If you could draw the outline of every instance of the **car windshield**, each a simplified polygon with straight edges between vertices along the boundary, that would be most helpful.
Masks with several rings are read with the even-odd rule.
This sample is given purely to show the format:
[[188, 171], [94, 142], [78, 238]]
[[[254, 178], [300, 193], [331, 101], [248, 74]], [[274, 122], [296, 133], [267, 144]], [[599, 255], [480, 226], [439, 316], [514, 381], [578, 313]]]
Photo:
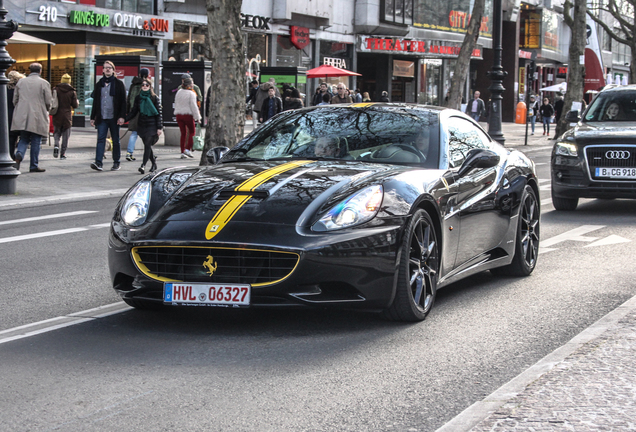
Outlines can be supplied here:
[[613, 91], [601, 92], [594, 100], [585, 114], [585, 122], [592, 122], [617, 121], [636, 121], [636, 90]]
[[415, 164], [427, 167], [436, 167], [439, 154], [438, 114], [434, 111], [414, 109], [402, 106], [377, 108], [371, 107], [358, 108], [354, 107], [331, 107], [327, 106], [312, 110], [300, 110], [282, 114], [255, 131], [242, 143], [231, 151], [223, 158], [224, 162], [242, 159], [253, 160], [267, 160], [285, 158], [356, 160], [380, 163]]

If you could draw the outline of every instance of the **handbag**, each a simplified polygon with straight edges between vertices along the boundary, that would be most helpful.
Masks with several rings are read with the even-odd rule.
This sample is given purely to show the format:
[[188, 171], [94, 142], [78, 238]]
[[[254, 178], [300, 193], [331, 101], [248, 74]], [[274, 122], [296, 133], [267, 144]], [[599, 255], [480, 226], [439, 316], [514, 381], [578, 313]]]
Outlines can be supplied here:
[[202, 135], [203, 128], [199, 125], [195, 127], [195, 132], [193, 138], [193, 150], [198, 151], [202, 151], [204, 148], [205, 143], [204, 142], [204, 137], [200, 135]]
[[57, 113], [59, 106], [59, 102], [57, 94], [57, 92], [54, 88], [52, 95], [52, 100], [51, 107], [49, 111], [50, 115], [54, 115]]

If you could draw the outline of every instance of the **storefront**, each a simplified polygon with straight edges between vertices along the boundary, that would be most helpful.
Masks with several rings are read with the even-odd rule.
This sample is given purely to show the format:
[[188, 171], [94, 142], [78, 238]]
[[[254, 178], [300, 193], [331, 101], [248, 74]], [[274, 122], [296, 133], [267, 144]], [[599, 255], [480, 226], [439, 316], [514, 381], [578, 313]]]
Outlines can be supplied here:
[[[7, 49], [12, 58], [17, 61], [12, 68], [26, 74], [30, 63], [38, 62], [43, 65], [43, 76], [54, 86], [58, 84], [65, 73], [71, 75], [72, 85], [76, 88], [80, 105], [75, 111], [76, 116], [89, 116], [91, 107], [90, 96], [97, 78], [95, 74], [95, 56], [106, 55], [117, 65], [117, 56], [150, 56], [156, 59], [158, 48], [164, 40], [170, 40], [173, 36], [173, 23], [171, 19], [141, 13], [96, 7], [93, 0], [93, 5], [52, 2], [30, 3], [21, 7], [13, 3], [6, 5], [9, 12], [7, 19], [12, 19], [20, 24], [20, 31], [53, 43], [56, 45], [24, 44], [8, 44]], [[137, 7], [147, 11], [147, 2], [140, 2]], [[127, 77], [117, 75], [121, 80]]]
[[[358, 81], [361, 92], [368, 92], [372, 100], [377, 101], [383, 91], [388, 91], [391, 102], [402, 102], [441, 105], [450, 87], [451, 72], [461, 47], [461, 43], [438, 40], [427, 40], [374, 36], [359, 36], [358, 41], [358, 72], [363, 75]], [[472, 59], [482, 59], [482, 46], [473, 49]]]

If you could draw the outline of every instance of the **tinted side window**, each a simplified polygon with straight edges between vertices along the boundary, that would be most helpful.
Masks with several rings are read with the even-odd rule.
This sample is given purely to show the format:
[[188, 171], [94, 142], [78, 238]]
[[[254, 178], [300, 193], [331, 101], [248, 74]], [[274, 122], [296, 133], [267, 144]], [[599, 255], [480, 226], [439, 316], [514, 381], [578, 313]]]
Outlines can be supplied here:
[[452, 117], [448, 127], [449, 149], [449, 163], [452, 168], [461, 166], [470, 150], [479, 148], [487, 150], [490, 146], [490, 141], [484, 133], [467, 120], [459, 117]]

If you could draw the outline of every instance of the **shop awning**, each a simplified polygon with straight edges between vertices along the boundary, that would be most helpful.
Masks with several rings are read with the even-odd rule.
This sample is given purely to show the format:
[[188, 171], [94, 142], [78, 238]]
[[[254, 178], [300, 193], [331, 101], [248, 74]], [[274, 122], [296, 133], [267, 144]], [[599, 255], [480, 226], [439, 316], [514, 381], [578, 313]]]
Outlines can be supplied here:
[[13, 44], [11, 43], [26, 44], [46, 44], [55, 45], [55, 43], [19, 32], [15, 32], [12, 37], [8, 39], [8, 43]]

